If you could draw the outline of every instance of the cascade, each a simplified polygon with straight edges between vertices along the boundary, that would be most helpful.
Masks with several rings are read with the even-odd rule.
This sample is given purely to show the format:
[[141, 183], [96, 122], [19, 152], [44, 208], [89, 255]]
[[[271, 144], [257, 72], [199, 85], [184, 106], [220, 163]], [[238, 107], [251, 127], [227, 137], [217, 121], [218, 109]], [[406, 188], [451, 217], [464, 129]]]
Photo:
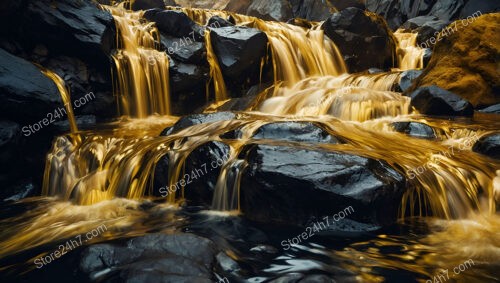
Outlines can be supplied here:
[[424, 49], [417, 45], [417, 39], [418, 33], [407, 33], [400, 29], [393, 33], [397, 40], [398, 44], [397, 52], [398, 60], [398, 68], [403, 71], [407, 70], [416, 69], [423, 69], [423, 61]]

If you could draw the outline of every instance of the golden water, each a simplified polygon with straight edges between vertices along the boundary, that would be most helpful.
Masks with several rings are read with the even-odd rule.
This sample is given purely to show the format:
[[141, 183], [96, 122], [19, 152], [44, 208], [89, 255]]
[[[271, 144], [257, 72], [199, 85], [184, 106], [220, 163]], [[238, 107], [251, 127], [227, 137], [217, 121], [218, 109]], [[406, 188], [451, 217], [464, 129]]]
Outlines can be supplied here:
[[423, 49], [417, 45], [417, 39], [418, 33], [408, 33], [401, 30], [397, 30], [394, 34], [398, 42], [397, 54], [398, 56], [398, 68], [403, 71], [405, 70], [418, 69], [423, 69], [423, 61], [424, 49]]
[[78, 129], [76, 121], [73, 110], [73, 103], [71, 100], [71, 95], [69, 89], [67, 88], [63, 79], [55, 73], [45, 68], [41, 68], [42, 73], [53, 81], [58, 89], [65, 108], [67, 113], [69, 125], [70, 125], [70, 129], [72, 133], [77, 133]]
[[135, 12], [129, 11], [123, 8], [123, 3], [117, 6], [107, 6], [103, 5], [114, 17], [118, 33], [118, 47], [120, 48], [113, 58], [116, 67], [114, 75], [115, 89], [115, 94], [118, 100], [120, 106], [121, 114], [129, 116], [143, 118], [155, 113], [162, 115], [170, 114], [169, 83], [169, 59], [166, 53], [158, 51], [160, 36], [158, 31], [153, 23], [145, 22], [142, 18], [144, 11]]
[[[176, 117], [154, 115], [140, 119], [126, 119], [107, 125], [96, 131], [80, 133], [79, 140], [70, 135], [57, 138], [47, 158], [43, 195], [57, 199], [42, 198], [45, 205], [14, 220], [17, 224], [0, 239], [0, 257], [15, 254], [41, 245], [59, 241], [92, 228], [98, 223], [106, 223], [110, 230], [105, 239], [137, 236], [145, 233], [145, 213], [140, 207], [141, 202], [152, 199], [154, 168], [162, 156], [169, 155], [168, 186], [176, 185], [185, 172], [185, 161], [191, 151], [209, 140], [221, 141], [220, 135], [235, 129], [241, 129], [243, 136], [237, 140], [223, 140], [232, 148], [229, 158], [222, 166], [213, 197], [212, 209], [244, 214], [239, 205], [239, 184], [246, 162], [237, 158], [244, 145], [254, 142], [251, 137], [260, 126], [275, 121], [309, 121], [322, 123], [329, 133], [345, 140], [346, 144], [320, 144], [307, 147], [350, 153], [386, 161], [407, 178], [408, 191], [403, 197], [399, 217], [403, 219], [409, 216], [424, 217], [430, 225], [429, 235], [420, 239], [400, 238], [381, 234], [375, 239], [356, 242], [341, 250], [322, 249], [321, 254], [343, 259], [340, 265], [358, 274], [360, 282], [383, 282], [383, 276], [373, 274], [380, 268], [407, 270], [430, 278], [441, 268], [451, 268], [465, 259], [473, 258], [485, 263], [495, 263], [500, 258], [498, 228], [500, 224], [495, 199], [500, 193], [500, 161], [471, 152], [472, 141], [483, 135], [499, 130], [500, 121], [486, 117], [477, 117], [472, 120], [446, 120], [424, 117], [408, 112], [409, 99], [391, 91], [400, 74], [396, 72], [376, 74], [345, 74], [345, 67], [333, 43], [317, 29], [310, 30], [281, 23], [271, 23], [240, 15], [234, 15], [238, 23], [266, 31], [271, 44], [275, 75], [274, 91], [253, 111], [240, 112], [238, 119], [194, 126], [166, 137], [158, 136], [162, 130], [176, 122]], [[157, 54], [154, 48], [154, 28], [149, 24], [139, 23], [140, 13], [125, 12], [110, 7], [121, 31], [130, 26], [131, 49], [122, 48], [123, 58], [114, 57], [118, 70], [122, 70], [122, 89], [128, 90], [121, 101], [125, 114], [142, 117], [155, 112], [153, 98], [168, 101], [168, 96], [159, 97], [151, 91], [156, 81], [146, 82], [136, 70], [151, 70], [149, 65], [143, 65], [148, 54]], [[416, 139], [393, 131], [390, 124], [399, 121], [423, 122], [437, 130], [437, 140]], [[397, 35], [403, 55], [398, 69], [418, 68], [418, 53], [410, 50], [414, 38]], [[185, 10], [196, 22], [204, 23], [213, 15], [228, 16], [224, 11]], [[184, 201], [184, 190], [177, 194], [170, 194], [163, 205], [154, 211], [173, 210]], [[428, 169], [411, 178], [411, 171], [425, 165]], [[168, 60], [164, 57], [157, 66], [168, 70]], [[13, 219], [0, 221], [0, 228], [9, 226]], [[389, 248], [399, 248], [402, 252], [386, 255]], [[183, 220], [169, 216], [165, 221], [175, 223]], [[216, 82], [222, 77], [215, 72], [211, 74]], [[216, 87], [219, 96], [222, 88]], [[211, 69], [217, 65], [212, 60]], [[266, 141], [272, 145], [280, 142]]]

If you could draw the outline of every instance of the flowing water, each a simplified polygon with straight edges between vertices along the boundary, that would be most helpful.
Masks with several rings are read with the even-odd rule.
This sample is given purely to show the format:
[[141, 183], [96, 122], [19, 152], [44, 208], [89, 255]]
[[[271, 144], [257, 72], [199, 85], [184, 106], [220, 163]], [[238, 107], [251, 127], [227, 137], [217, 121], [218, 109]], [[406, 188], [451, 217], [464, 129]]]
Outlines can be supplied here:
[[[275, 83], [272, 93], [261, 94], [258, 107], [238, 113], [238, 119], [193, 126], [168, 136], [159, 136], [163, 129], [174, 124], [179, 118], [168, 116], [168, 60], [154, 45], [157, 34], [154, 25], [140, 21], [141, 13], [125, 11], [119, 7], [107, 7], [114, 15], [121, 37], [121, 49], [115, 56], [118, 97], [123, 114], [130, 116], [91, 131], [82, 131], [57, 138], [48, 154], [42, 196], [0, 207], [4, 219], [0, 221], [0, 229], [7, 231], [0, 237], [0, 271], [16, 274], [20, 269], [29, 277], [35, 269], [33, 259], [49, 252], [67, 239], [103, 224], [109, 229], [91, 244], [143, 235], [149, 232], [189, 231], [210, 237], [246, 270], [239, 276], [249, 282], [263, 282], [291, 272], [320, 272], [334, 277], [340, 282], [423, 282], [470, 259], [474, 260], [474, 266], [450, 277], [449, 282], [491, 282], [500, 280], [498, 265], [500, 261], [500, 219], [497, 212], [495, 197], [500, 191], [500, 162], [471, 152], [472, 143], [483, 135], [499, 130], [500, 122], [488, 116], [476, 116], [472, 119], [438, 119], [421, 116], [409, 111], [409, 99], [391, 90], [403, 70], [421, 67], [420, 50], [416, 47], [414, 35], [396, 34], [401, 49], [398, 71], [376, 74], [347, 74], [341, 55], [333, 42], [326, 38], [315, 22], [310, 29], [223, 12], [194, 9], [182, 9], [197, 22], [203, 24], [213, 15], [233, 16], [238, 24], [260, 29], [268, 35], [272, 54]], [[239, 182], [247, 162], [238, 156], [244, 145], [253, 142], [252, 135], [262, 125], [277, 121], [307, 121], [321, 123], [331, 135], [341, 138], [347, 143], [310, 146], [385, 160], [408, 178], [408, 190], [401, 202], [399, 223], [375, 232], [358, 235], [322, 234], [287, 251], [280, 248], [280, 241], [302, 232], [293, 227], [271, 226], [248, 222], [239, 206]], [[175, 186], [185, 172], [185, 161], [192, 150], [210, 140], [223, 141], [231, 147], [231, 152], [221, 165], [210, 211], [184, 207], [184, 188], [164, 198], [155, 197], [154, 181], [156, 164], [165, 156], [169, 157], [167, 187]], [[413, 138], [394, 131], [390, 125], [399, 121], [425, 122], [436, 130], [436, 140]], [[216, 56], [209, 46], [208, 53], [218, 101], [228, 98]], [[281, 249], [267, 255], [256, 255], [250, 251], [262, 245]], [[240, 139], [222, 139], [222, 135], [237, 129], [242, 132]], [[60, 261], [67, 265], [78, 259], [79, 251]], [[150, 65], [148, 56], [152, 56], [155, 64]], [[206, 42], [211, 42], [207, 31]]]

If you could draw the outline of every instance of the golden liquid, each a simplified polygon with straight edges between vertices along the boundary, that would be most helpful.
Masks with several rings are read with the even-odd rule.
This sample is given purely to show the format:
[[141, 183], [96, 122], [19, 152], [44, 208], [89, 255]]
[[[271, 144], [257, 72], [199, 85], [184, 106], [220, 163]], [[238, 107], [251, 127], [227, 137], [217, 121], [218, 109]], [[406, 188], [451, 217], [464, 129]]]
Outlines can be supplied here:
[[403, 71], [405, 70], [418, 69], [423, 69], [423, 61], [424, 49], [420, 48], [417, 44], [417, 33], [406, 33], [401, 30], [397, 30], [394, 34], [398, 42], [397, 55], [398, 53], [398, 68]]
[[145, 11], [134, 12], [123, 9], [123, 3], [115, 7], [103, 5], [114, 17], [118, 33], [118, 45], [120, 49], [113, 57], [116, 68], [116, 73], [114, 73], [115, 89], [115, 94], [119, 102], [121, 114], [134, 117], [144, 118], [151, 114], [170, 115], [169, 80], [169, 60], [167, 54], [164, 52], [157, 51], [160, 40], [159, 33], [153, 23], [143, 22], [142, 17]]

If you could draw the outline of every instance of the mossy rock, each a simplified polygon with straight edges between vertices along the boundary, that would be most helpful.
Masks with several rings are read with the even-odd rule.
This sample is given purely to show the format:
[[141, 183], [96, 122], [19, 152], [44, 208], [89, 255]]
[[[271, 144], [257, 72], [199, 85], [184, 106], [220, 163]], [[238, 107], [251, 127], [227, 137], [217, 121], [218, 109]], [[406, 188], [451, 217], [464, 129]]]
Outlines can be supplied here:
[[466, 20], [459, 20], [452, 23], [440, 35], [434, 48], [433, 56], [424, 72], [409, 90], [410, 92], [421, 86], [435, 85], [452, 92], [471, 102], [475, 106], [487, 106], [500, 103], [500, 13], [486, 14], [479, 17]]

